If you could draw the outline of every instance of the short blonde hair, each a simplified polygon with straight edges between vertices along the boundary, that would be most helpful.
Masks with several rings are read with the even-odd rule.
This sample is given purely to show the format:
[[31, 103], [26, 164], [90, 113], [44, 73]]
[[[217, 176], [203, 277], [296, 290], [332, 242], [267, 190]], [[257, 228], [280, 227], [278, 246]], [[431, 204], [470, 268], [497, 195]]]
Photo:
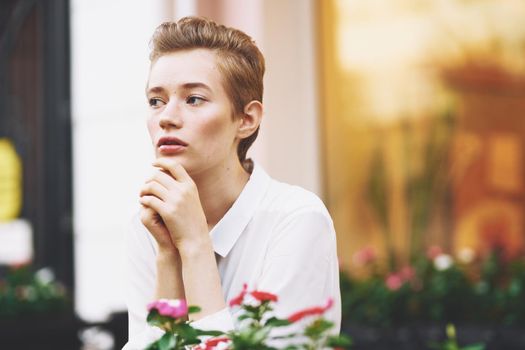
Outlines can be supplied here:
[[[185, 17], [176, 22], [166, 22], [157, 27], [152, 37], [150, 59], [152, 64], [160, 57], [169, 53], [184, 50], [203, 48], [214, 51], [218, 57], [217, 66], [223, 78], [223, 86], [231, 101], [235, 117], [242, 115], [247, 104], [254, 100], [262, 103], [263, 95], [263, 78], [265, 70], [265, 64], [264, 57], [250, 36], [239, 30], [221, 25], [207, 19], [199, 17]], [[253, 134], [239, 142], [237, 153], [242, 166], [250, 165], [246, 164], [246, 153], [256, 138], [259, 130], [258, 128]]]

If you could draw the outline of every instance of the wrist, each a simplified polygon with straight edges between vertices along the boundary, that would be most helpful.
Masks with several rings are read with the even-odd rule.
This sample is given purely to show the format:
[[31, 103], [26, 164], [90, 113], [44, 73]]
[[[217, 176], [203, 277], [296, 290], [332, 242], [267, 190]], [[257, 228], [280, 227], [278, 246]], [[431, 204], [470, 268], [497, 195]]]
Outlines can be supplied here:
[[177, 244], [177, 248], [180, 255], [182, 261], [189, 260], [197, 258], [203, 254], [207, 255], [214, 252], [212, 243], [210, 238], [208, 236], [201, 239], [190, 239], [182, 241]]
[[173, 247], [167, 248], [162, 248], [160, 246], [157, 255], [157, 263], [171, 263], [180, 261], [180, 257], [179, 253], [177, 249]]

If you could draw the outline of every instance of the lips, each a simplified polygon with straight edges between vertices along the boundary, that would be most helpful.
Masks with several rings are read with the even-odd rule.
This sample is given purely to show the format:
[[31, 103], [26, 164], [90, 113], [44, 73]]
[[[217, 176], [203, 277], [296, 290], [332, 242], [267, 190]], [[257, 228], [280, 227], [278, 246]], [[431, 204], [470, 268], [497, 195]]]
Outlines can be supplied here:
[[187, 143], [175, 137], [165, 136], [166, 137], [161, 137], [157, 143], [158, 148], [160, 153], [165, 155], [176, 154], [181, 152], [185, 150], [188, 145]]

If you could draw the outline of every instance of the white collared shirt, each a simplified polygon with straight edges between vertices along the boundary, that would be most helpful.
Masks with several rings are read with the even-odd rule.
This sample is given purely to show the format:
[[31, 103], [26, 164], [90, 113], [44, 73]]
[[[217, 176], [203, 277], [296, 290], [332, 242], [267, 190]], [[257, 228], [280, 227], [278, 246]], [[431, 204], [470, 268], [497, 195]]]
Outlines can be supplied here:
[[[210, 232], [217, 260], [225, 300], [229, 301], [239, 294], [244, 283], [248, 283], [248, 290], [259, 290], [276, 294], [280, 299], [275, 305], [275, 312], [278, 317], [285, 318], [303, 308], [324, 305], [329, 297], [334, 299], [334, 305], [324, 316], [336, 324], [336, 332], [340, 329], [341, 310], [338, 263], [336, 248], [336, 237], [332, 221], [326, 207], [316, 195], [299, 187], [281, 183], [272, 178], [256, 163], [249, 180], [233, 205]], [[158, 329], [146, 324], [146, 305], [154, 299], [156, 280], [156, 260], [157, 246], [155, 241], [137, 217], [128, 241], [128, 282], [129, 343], [123, 348], [127, 350], [143, 349], [163, 333]], [[234, 328], [236, 316], [233, 311], [225, 309], [194, 322], [193, 327], [227, 331]]]

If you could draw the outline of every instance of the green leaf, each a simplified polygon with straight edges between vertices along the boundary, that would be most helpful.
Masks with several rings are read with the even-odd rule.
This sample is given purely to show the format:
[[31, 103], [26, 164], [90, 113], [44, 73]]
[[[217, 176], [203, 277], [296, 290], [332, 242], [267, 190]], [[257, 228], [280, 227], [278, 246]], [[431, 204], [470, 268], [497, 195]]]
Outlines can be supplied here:
[[306, 336], [313, 338], [317, 338], [322, 334], [328, 330], [333, 327], [333, 323], [324, 319], [321, 318], [316, 320], [306, 328], [305, 333]]
[[198, 331], [195, 329], [189, 324], [185, 323], [185, 324], [178, 325], [176, 329], [174, 330], [180, 337], [182, 339], [190, 341], [197, 338], [198, 336]]
[[346, 348], [350, 347], [353, 343], [352, 339], [346, 335], [342, 334], [343, 335], [335, 336], [329, 336], [327, 340], [327, 344], [328, 346], [333, 348], [338, 347]]
[[271, 329], [269, 328], [261, 328], [252, 334], [252, 338], [255, 343], [262, 343], [267, 337], [270, 332]]
[[176, 340], [174, 336], [170, 333], [166, 333], [158, 340], [158, 344], [159, 350], [171, 350], [175, 349], [176, 344]]
[[192, 339], [189, 339], [184, 341], [182, 345], [187, 346], [192, 345], [196, 345], [201, 343], [202, 341], [200, 339], [196, 338]]
[[207, 330], [202, 330], [196, 329], [198, 336], [209, 336], [216, 337], [224, 335], [225, 333], [221, 331]]
[[483, 344], [471, 344], [473, 345], [469, 345], [462, 348], [461, 350], [483, 350], [485, 349], [485, 345]]
[[147, 322], [149, 323], [155, 319], [155, 318], [159, 316], [158, 310], [154, 309], [153, 309], [148, 313], [147, 318]]
[[287, 326], [291, 324], [292, 323], [285, 319], [279, 319], [275, 317], [272, 317], [266, 321], [265, 325], [267, 326], [274, 327], [278, 327]]
[[152, 343], [145, 349], [148, 350], [159, 350], [158, 343], [158, 341], [156, 341]]
[[198, 306], [193, 306], [193, 305], [188, 307], [188, 314], [196, 313], [201, 311], [201, 308]]
[[239, 316], [238, 319], [240, 321], [248, 319], [252, 319], [253, 317], [250, 315], [247, 314], [243, 314]]

